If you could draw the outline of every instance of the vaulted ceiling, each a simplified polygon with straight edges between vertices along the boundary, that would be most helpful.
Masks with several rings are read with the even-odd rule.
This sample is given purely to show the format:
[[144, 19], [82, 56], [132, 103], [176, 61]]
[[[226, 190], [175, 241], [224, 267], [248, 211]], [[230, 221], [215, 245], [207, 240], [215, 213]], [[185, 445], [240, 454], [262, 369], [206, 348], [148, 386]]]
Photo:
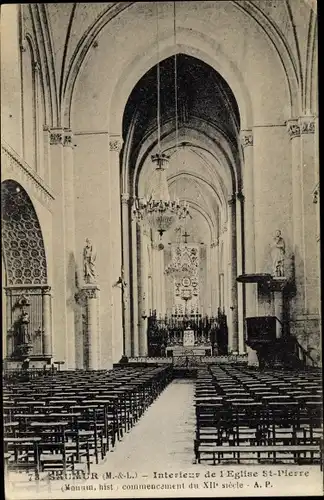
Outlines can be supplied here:
[[[57, 105], [59, 110], [67, 85], [73, 85], [80, 67], [90, 47], [96, 43], [96, 37], [109, 22], [123, 11], [131, 7], [134, 2], [109, 2], [107, 3], [58, 3], [30, 4], [22, 5], [22, 13], [24, 20], [24, 27], [26, 31], [32, 32], [36, 29], [39, 47], [43, 46], [45, 41], [48, 45], [48, 63], [51, 69], [52, 86], [56, 88]], [[274, 43], [279, 40], [291, 61], [298, 81], [302, 81], [305, 77], [307, 62], [308, 40], [314, 30], [314, 21], [316, 4], [315, 0], [235, 0], [235, 2], [228, 0], [255, 20]], [[145, 11], [145, 1], [142, 7]]]

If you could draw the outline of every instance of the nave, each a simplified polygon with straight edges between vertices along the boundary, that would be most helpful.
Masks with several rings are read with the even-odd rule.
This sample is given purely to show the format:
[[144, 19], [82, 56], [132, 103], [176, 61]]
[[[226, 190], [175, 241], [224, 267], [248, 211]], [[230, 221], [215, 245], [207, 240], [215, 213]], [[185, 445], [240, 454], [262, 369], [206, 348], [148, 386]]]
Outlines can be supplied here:
[[7, 479], [11, 488], [17, 488], [19, 484], [40, 489], [47, 488], [57, 492], [62, 486], [62, 482], [53, 478], [71, 478], [79, 483], [90, 478], [102, 477], [106, 472], [117, 473], [124, 472], [151, 475], [156, 471], [198, 469], [218, 465], [281, 465], [318, 466], [322, 464], [323, 432], [321, 412], [321, 374], [316, 371], [286, 372], [271, 370], [261, 372], [244, 366], [225, 364], [199, 367], [195, 373], [196, 379], [175, 378], [177, 373], [171, 365], [148, 365], [139, 367], [117, 365], [113, 370], [92, 372], [58, 372], [23, 381], [7, 382], [4, 389], [4, 403], [5, 457], [7, 464]]

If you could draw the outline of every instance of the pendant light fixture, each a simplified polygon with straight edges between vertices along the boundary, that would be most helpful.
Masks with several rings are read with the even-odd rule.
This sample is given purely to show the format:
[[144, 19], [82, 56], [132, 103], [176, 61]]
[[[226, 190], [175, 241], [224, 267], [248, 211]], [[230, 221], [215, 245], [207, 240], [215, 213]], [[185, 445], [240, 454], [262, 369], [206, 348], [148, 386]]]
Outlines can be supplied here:
[[[180, 202], [179, 199], [171, 200], [168, 187], [166, 172], [169, 162], [169, 156], [161, 150], [161, 92], [160, 69], [159, 32], [159, 3], [156, 1], [157, 39], [157, 153], [151, 156], [152, 163], [155, 165], [151, 191], [149, 199], [143, 198], [135, 198], [133, 206], [133, 218], [139, 223], [148, 223], [152, 230], [158, 232], [161, 239], [164, 232], [171, 228], [176, 221], [178, 222], [184, 219], [189, 215], [188, 204], [185, 202]], [[177, 84], [177, 61], [175, 52], [174, 78], [175, 88], [176, 137], [176, 146], [177, 148], [178, 136]], [[175, 3], [174, 1], [174, 40], [176, 40]]]

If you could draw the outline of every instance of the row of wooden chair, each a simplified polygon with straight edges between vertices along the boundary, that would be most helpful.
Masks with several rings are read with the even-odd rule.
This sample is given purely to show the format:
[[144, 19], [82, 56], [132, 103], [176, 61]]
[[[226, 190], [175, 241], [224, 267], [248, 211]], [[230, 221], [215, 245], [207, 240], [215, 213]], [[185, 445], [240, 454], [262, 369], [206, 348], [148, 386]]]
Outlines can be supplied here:
[[320, 452], [322, 433], [322, 406], [320, 394], [320, 379], [318, 375], [295, 374], [294, 384], [287, 390], [287, 382], [285, 376], [276, 372], [258, 373], [244, 368], [232, 366], [225, 367], [217, 366], [200, 368], [197, 377], [195, 402], [196, 410], [196, 433], [194, 445], [196, 461], [208, 460], [213, 463], [250, 461], [267, 461], [273, 463], [279, 460], [303, 463], [303, 462], [314, 463], [320, 462]]
[[172, 369], [168, 366], [164, 367], [154, 366], [145, 368], [126, 367], [109, 371], [79, 372], [56, 372], [52, 376], [40, 377], [29, 382], [23, 382], [6, 384], [3, 391], [4, 431], [5, 452], [10, 456], [7, 458], [8, 468], [32, 469], [37, 480], [41, 472], [59, 470], [64, 473], [82, 468], [89, 474], [92, 462], [98, 463], [134, 425], [141, 416], [172, 379]]

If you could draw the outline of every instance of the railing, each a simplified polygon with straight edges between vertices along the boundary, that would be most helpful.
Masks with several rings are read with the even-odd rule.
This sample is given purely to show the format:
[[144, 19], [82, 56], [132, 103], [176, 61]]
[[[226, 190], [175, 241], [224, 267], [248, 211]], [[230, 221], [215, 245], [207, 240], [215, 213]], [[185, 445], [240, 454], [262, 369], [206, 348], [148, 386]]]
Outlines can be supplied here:
[[308, 359], [312, 367], [317, 367], [317, 363], [315, 361], [311, 356], [305, 349], [298, 341], [296, 337], [293, 337], [295, 346], [297, 349], [297, 355], [299, 359], [303, 362], [304, 366], [307, 366], [307, 361]]
[[234, 364], [247, 363], [247, 359], [248, 355], [246, 353], [242, 354], [235, 354], [215, 356], [189, 355], [187, 357], [186, 355], [170, 357], [131, 357], [127, 360], [131, 363], [146, 363], [171, 364], [185, 367], [186, 363], [191, 366], [194, 364]]

